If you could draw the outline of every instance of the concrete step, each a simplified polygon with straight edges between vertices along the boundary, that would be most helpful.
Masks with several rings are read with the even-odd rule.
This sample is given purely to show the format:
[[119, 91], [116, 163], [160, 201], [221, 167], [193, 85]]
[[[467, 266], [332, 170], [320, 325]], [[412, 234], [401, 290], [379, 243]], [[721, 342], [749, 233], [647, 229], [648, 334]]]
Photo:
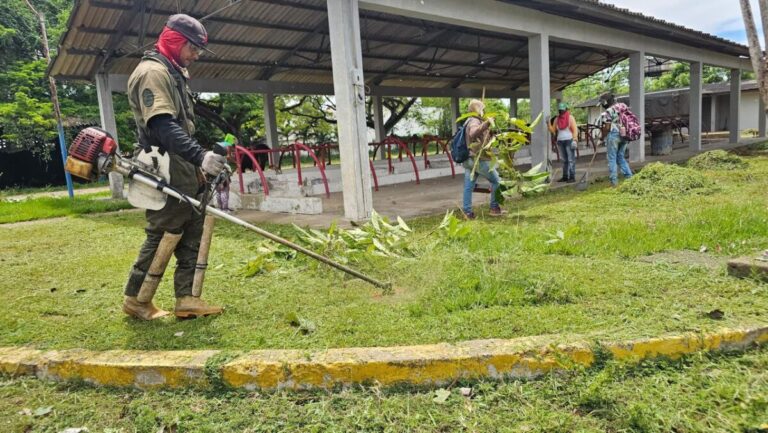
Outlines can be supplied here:
[[753, 278], [768, 282], [768, 262], [762, 257], [758, 258], [750, 257], [741, 257], [729, 261], [727, 267], [729, 275], [739, 278]]
[[[299, 186], [296, 170], [285, 170], [281, 173], [266, 173], [269, 188], [270, 196], [293, 197], [324, 195], [325, 190], [320, 170], [316, 167], [302, 167], [303, 184]], [[393, 173], [388, 172], [387, 160], [374, 162], [377, 177], [379, 186], [408, 182], [415, 182], [416, 178], [412, 163], [408, 158], [401, 161], [393, 161]], [[416, 160], [420, 179], [428, 179], [451, 175], [450, 163], [445, 155], [437, 155], [430, 158], [430, 168], [424, 169], [422, 160]], [[326, 166], [325, 173], [330, 192], [340, 192], [342, 188], [340, 165], [334, 165]], [[243, 178], [246, 193], [262, 193], [260, 177], [255, 172], [245, 172]], [[239, 192], [239, 181], [237, 176], [233, 176], [232, 191]], [[463, 175], [463, 168], [459, 165], [455, 165], [456, 175]]]
[[243, 209], [258, 210], [264, 212], [314, 215], [323, 213], [323, 205], [321, 197], [282, 197], [274, 195], [270, 195], [266, 197], [262, 194], [241, 194], [232, 192], [230, 196], [230, 207], [234, 209]]

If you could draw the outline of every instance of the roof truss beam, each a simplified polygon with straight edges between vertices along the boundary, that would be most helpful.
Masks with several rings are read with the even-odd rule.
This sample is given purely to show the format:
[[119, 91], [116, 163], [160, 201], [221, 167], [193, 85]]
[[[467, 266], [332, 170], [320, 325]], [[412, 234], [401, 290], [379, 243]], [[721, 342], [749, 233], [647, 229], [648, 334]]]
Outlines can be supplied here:
[[[190, 86], [192, 91], [197, 92], [262, 94], [266, 93], [296, 95], [334, 95], [333, 84], [309, 83], [293, 83], [257, 80], [236, 80], [206, 79], [191, 79]], [[480, 97], [483, 89], [461, 88], [457, 89], [449, 88], [421, 88], [382, 86], [372, 86], [367, 89], [367, 96], [411, 97]], [[488, 89], [486, 93], [486, 98], [527, 98], [529, 93], [517, 91]], [[126, 92], [128, 75], [115, 75], [109, 75], [110, 88], [117, 92]]]
[[387, 0], [359, 0], [361, 9], [416, 18], [513, 35], [526, 36], [541, 34], [545, 30], [551, 40], [574, 44], [631, 52], [644, 51], [652, 55], [689, 61], [698, 61], [717, 66], [730, 68], [749, 69], [748, 59], [742, 59], [737, 56], [723, 54], [704, 49], [630, 32], [569, 18], [552, 15], [533, 9], [494, 0], [442, 0], [438, 2], [426, 2]]

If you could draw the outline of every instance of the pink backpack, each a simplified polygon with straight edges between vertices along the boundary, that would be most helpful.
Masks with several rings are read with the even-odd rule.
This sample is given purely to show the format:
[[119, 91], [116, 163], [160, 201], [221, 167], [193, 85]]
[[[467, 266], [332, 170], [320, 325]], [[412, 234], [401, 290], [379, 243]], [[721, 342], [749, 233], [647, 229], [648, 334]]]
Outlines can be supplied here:
[[627, 141], [634, 141], [640, 139], [641, 133], [641, 126], [638, 118], [629, 108], [625, 103], [617, 103], [613, 107], [618, 116], [620, 125], [620, 136]]

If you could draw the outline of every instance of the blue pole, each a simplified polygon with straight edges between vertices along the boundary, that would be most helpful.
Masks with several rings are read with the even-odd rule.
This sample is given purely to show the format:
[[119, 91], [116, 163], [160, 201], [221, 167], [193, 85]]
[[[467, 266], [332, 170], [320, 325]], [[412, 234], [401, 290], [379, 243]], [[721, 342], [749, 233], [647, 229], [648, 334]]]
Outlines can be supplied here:
[[[67, 152], [64, 132], [63, 125], [59, 119], [58, 126], [58, 133], [60, 149], [61, 154], [62, 158], [62, 163], [64, 167], [66, 167]], [[73, 200], [74, 196], [73, 185], [72, 178], [69, 172], [67, 172], [65, 168], [64, 172], [66, 181], [69, 198]]]

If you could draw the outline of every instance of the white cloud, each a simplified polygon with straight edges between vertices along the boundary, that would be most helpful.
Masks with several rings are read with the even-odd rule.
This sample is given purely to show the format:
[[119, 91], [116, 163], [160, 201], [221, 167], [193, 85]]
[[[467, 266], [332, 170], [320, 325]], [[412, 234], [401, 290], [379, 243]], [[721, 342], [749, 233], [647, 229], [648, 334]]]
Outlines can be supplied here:
[[[737, 42], [744, 42], [743, 38], [734, 35], [743, 32], [744, 26], [740, 6], [738, 0], [646, 0], [641, 2], [636, 0], [602, 0], [603, 2], [661, 19], [690, 28], [713, 34], [739, 39]], [[751, 0], [756, 20], [759, 28], [760, 22], [756, 0]]]

